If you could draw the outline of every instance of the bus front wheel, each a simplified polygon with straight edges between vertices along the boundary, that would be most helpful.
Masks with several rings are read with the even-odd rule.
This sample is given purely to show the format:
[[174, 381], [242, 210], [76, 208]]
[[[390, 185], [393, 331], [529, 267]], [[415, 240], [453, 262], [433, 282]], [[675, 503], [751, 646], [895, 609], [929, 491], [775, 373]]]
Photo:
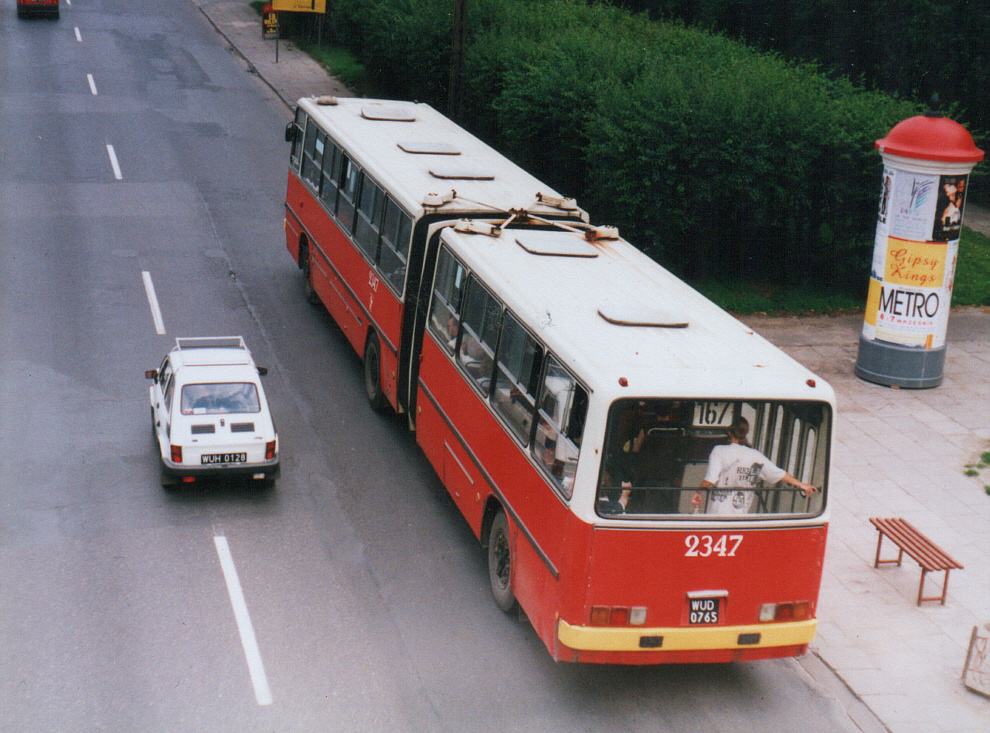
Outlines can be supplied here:
[[495, 516], [490, 527], [488, 539], [488, 568], [491, 587], [496, 605], [503, 611], [507, 613], [513, 611], [516, 606], [516, 600], [511, 587], [511, 575], [512, 555], [507, 516], [504, 511], [500, 509]]
[[385, 399], [381, 384], [381, 357], [379, 340], [376, 333], [372, 332], [367, 339], [364, 352], [364, 379], [367, 397], [370, 405], [375, 411], [381, 411], [385, 404]]

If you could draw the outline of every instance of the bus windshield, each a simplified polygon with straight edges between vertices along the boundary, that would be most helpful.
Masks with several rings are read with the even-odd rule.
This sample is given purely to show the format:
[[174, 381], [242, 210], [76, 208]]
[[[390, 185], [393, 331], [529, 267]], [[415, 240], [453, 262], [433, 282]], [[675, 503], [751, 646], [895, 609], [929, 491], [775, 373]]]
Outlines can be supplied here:
[[614, 402], [610, 410], [597, 497], [597, 513], [604, 517], [683, 517], [701, 514], [732, 518], [756, 515], [816, 516], [824, 509], [827, 474], [831, 413], [827, 403], [798, 401], [673, 399], [625, 399]]

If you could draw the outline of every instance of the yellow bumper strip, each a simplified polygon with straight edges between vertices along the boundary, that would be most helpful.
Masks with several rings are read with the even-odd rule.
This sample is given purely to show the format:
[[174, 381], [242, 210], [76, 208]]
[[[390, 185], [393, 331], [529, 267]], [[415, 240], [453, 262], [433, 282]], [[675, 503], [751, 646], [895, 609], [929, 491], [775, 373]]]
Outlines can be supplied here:
[[[557, 633], [559, 641], [569, 648], [582, 651], [704, 650], [757, 648], [802, 645], [811, 642], [816, 633], [817, 618], [803, 621], [734, 626], [648, 628], [634, 627], [604, 627], [572, 626], [560, 618]], [[740, 644], [740, 636], [746, 643]]]

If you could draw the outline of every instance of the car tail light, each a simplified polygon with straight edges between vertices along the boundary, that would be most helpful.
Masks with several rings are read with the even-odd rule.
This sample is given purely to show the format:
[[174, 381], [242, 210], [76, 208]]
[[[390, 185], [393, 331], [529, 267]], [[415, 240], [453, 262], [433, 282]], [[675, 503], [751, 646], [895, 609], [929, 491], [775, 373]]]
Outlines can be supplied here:
[[171, 445], [171, 459], [173, 463], [182, 463], [182, 446], [178, 445]]
[[590, 620], [592, 626], [640, 626], [646, 623], [647, 607], [630, 607], [592, 606]]
[[807, 601], [798, 601], [800, 602], [776, 603], [763, 604], [760, 608], [759, 615], [759, 622], [769, 622], [773, 621], [777, 622], [798, 621], [806, 620], [811, 617], [811, 604]]
[[266, 442], [265, 460], [273, 460], [276, 456], [276, 449], [277, 441], [272, 441]]

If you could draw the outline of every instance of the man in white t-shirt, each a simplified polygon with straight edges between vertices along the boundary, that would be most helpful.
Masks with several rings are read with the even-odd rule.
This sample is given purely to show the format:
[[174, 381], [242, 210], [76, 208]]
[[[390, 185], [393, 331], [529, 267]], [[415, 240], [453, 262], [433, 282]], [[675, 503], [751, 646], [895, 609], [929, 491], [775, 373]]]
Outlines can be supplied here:
[[[747, 419], [739, 417], [735, 420], [728, 430], [729, 444], [717, 446], [711, 452], [705, 477], [699, 487], [703, 489], [710, 489], [706, 513], [722, 515], [743, 515], [748, 513], [755, 496], [753, 489], [759, 488], [761, 479], [767, 487], [782, 482], [797, 487], [807, 496], [817, 491], [816, 487], [798, 480], [774, 464], [761, 453], [748, 445], [747, 440], [749, 425]], [[694, 498], [700, 504], [700, 493]]]

